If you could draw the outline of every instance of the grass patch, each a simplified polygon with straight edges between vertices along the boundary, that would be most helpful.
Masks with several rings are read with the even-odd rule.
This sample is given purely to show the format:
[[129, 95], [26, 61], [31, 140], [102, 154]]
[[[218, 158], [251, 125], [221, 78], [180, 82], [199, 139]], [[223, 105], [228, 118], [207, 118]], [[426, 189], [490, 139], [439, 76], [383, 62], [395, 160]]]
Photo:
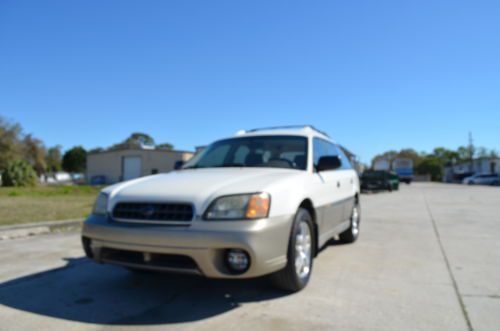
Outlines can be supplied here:
[[0, 225], [17, 224], [32, 222], [73, 219], [86, 217], [90, 212], [96, 197], [103, 187], [87, 186], [41, 186], [32, 188], [18, 188], [0, 187]]

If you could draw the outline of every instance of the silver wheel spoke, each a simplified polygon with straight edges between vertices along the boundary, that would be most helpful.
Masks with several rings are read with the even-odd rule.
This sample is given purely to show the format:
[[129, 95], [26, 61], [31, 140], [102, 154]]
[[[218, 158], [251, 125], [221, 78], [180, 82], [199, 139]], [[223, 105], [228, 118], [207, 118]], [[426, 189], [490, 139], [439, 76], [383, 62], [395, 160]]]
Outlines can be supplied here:
[[295, 259], [295, 268], [297, 275], [301, 278], [307, 277], [310, 271], [311, 257], [311, 238], [310, 229], [308, 225], [305, 221], [301, 221], [297, 232], [295, 235], [295, 250], [296, 254]]
[[357, 206], [354, 206], [352, 214], [351, 223], [351, 227], [353, 235], [357, 235], [359, 231], [359, 212], [357, 208]]

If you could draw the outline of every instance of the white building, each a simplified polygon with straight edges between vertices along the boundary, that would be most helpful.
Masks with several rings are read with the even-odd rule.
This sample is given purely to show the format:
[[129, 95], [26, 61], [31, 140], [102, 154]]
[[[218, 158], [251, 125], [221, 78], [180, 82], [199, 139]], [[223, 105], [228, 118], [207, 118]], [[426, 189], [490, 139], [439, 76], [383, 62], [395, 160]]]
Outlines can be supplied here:
[[445, 168], [444, 176], [442, 181], [449, 182], [460, 182], [464, 178], [470, 176], [474, 174], [500, 174], [500, 158], [480, 158], [469, 162], [460, 163], [450, 167]]

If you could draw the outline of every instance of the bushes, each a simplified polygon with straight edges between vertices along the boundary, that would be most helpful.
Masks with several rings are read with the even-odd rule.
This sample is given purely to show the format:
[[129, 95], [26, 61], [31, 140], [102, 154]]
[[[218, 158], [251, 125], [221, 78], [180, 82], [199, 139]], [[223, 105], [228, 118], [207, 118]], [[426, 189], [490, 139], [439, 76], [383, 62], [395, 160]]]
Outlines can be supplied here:
[[424, 160], [419, 163], [416, 168], [416, 173], [419, 174], [423, 175], [430, 174], [431, 176], [431, 180], [434, 181], [442, 181], [443, 173], [443, 167], [441, 161], [441, 160], [436, 157], [432, 156], [427, 156]]
[[2, 174], [2, 186], [15, 186], [17, 187], [22, 186], [35, 186], [38, 180], [37, 175], [33, 168], [30, 164], [25, 161], [21, 160], [17, 160], [9, 163], [5, 169]]

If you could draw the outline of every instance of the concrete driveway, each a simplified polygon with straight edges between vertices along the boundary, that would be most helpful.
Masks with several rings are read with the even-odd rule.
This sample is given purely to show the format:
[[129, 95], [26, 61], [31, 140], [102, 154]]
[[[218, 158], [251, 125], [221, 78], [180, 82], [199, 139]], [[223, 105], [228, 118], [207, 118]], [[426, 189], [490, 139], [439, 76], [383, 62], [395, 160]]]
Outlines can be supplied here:
[[103, 329], [200, 330], [306, 330], [500, 330], [500, 188], [434, 184], [413, 184], [402, 187], [399, 192], [362, 195], [363, 215], [360, 238], [354, 245], [341, 245], [333, 242], [323, 250], [315, 261], [311, 282], [303, 292], [290, 295], [275, 290], [263, 280], [241, 281], [218, 281], [192, 277], [168, 275], [135, 275], [118, 267], [98, 265], [83, 258], [77, 233], [49, 235], [0, 242], [0, 330], [99, 330]]

